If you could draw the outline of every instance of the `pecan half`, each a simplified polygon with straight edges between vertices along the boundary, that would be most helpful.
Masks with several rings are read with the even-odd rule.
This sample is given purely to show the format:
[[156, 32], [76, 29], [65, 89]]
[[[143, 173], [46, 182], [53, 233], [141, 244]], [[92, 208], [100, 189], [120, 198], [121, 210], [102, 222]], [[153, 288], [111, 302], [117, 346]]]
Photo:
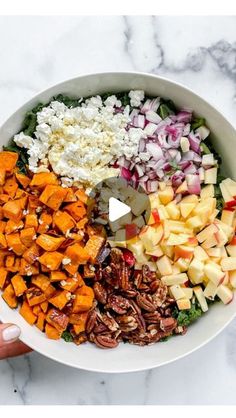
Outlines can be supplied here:
[[155, 305], [150, 301], [146, 298], [148, 297], [139, 294], [138, 296], [137, 294], [136, 300], [139, 307], [148, 312], [154, 312], [156, 309]]
[[112, 316], [108, 313], [103, 315], [102, 316], [102, 321], [110, 331], [114, 331], [113, 332], [118, 330], [119, 329], [119, 325], [118, 324]]
[[94, 337], [94, 341], [97, 346], [104, 349], [109, 348], [113, 348], [117, 347], [118, 343], [116, 339], [115, 339], [110, 336], [108, 336], [98, 335]]
[[130, 306], [130, 302], [126, 299], [123, 297], [119, 295], [110, 295], [108, 298], [108, 303], [107, 307], [112, 309], [112, 310], [118, 314], [125, 314]]
[[105, 324], [100, 323], [100, 324], [95, 325], [95, 327], [93, 329], [93, 333], [96, 334], [101, 334], [109, 332], [109, 330]]
[[128, 269], [125, 265], [124, 262], [119, 269], [119, 273], [118, 271], [119, 277], [119, 284], [121, 289], [128, 290], [130, 288], [129, 281], [129, 273]]
[[104, 288], [100, 282], [95, 282], [93, 289], [95, 294], [96, 299], [102, 304], [106, 304], [107, 300], [107, 292], [105, 288]]
[[113, 248], [111, 251], [110, 256], [112, 264], [113, 262], [116, 266], [117, 264], [119, 265], [124, 260], [122, 251], [121, 250], [117, 248]]
[[135, 330], [138, 326], [138, 324], [135, 318], [136, 317], [130, 316], [122, 315], [124, 316], [119, 316], [117, 319], [117, 321], [119, 324], [121, 331], [126, 332], [130, 332]]
[[170, 317], [168, 318], [161, 318], [160, 323], [160, 329], [164, 332], [169, 332], [173, 331], [176, 327], [177, 326], [177, 322], [175, 318]]
[[149, 312], [151, 313], [147, 312], [149, 313], [144, 313], [143, 316], [146, 322], [146, 323], [151, 324], [159, 324], [161, 317], [160, 313], [158, 312]]
[[89, 311], [86, 322], [86, 326], [85, 328], [87, 333], [89, 333], [93, 330], [94, 326], [95, 328], [97, 315], [95, 311], [96, 310], [91, 310], [93, 311]]

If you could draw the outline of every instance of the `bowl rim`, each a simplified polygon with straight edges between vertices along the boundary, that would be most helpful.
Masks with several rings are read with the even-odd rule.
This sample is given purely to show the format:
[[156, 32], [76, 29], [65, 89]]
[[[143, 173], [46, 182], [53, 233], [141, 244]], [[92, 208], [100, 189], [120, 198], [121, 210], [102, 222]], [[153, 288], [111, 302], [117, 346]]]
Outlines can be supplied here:
[[[158, 79], [158, 80], [181, 89], [189, 93], [194, 97], [198, 99], [207, 106], [211, 108], [219, 117], [223, 118], [225, 123], [236, 133], [236, 128], [228, 119], [221, 110], [219, 110], [217, 106], [213, 105], [212, 102], [207, 100], [190, 88], [181, 83], [160, 75], [146, 72], [132, 71], [104, 71], [100, 72], [95, 72], [84, 73], [77, 76], [54, 83], [49, 85], [35, 94], [29, 99], [23, 102], [10, 116], [3, 120], [0, 126], [0, 130], [13, 117], [17, 115], [22, 108], [26, 107], [42, 95], [54, 88], [58, 89], [65, 84], [75, 82], [78, 80], [91, 77], [122, 76], [132, 75], [147, 78]], [[46, 354], [42, 349], [37, 347], [34, 343], [30, 344], [26, 338], [20, 336], [20, 340], [41, 355], [45, 357], [67, 366], [82, 370], [99, 373], [128, 373], [149, 370], [167, 365], [183, 358], [193, 353], [207, 344], [218, 336], [233, 320], [236, 316], [236, 310], [227, 321], [211, 336], [187, 352], [179, 355], [171, 359], [164, 361], [160, 364], [155, 365], [148, 367], [147, 366], [131, 367], [131, 369], [119, 370], [116, 368], [107, 370], [103, 370], [98, 367], [97, 369], [93, 367], [92, 368], [80, 366], [73, 363], [66, 359], [64, 360], [56, 358], [51, 354]], [[4, 316], [0, 311], [0, 320]]]

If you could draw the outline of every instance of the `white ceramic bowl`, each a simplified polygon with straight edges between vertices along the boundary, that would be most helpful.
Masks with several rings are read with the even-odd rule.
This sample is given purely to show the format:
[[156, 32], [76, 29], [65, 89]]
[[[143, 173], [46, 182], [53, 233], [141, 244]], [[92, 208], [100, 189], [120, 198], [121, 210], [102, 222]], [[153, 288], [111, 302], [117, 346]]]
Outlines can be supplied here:
[[[120, 344], [117, 349], [102, 350], [89, 343], [78, 346], [62, 341], [53, 341], [48, 339], [35, 327], [28, 325], [16, 310], [12, 310], [0, 299], [0, 317], [3, 322], [10, 322], [18, 324], [22, 331], [21, 340], [35, 350], [52, 359], [67, 365], [92, 371], [107, 372], [123, 372], [138, 371], [160, 366], [174, 361], [194, 351], [208, 342], [226, 327], [234, 317], [236, 312], [236, 297], [233, 302], [226, 306], [220, 303], [212, 307], [204, 317], [190, 327], [186, 335], [173, 338], [166, 342], [144, 347], [126, 344]], [[82, 76], [63, 82], [44, 91], [25, 104], [10, 117], [0, 129], [0, 145], [6, 144], [11, 137], [20, 130], [22, 121], [25, 113], [39, 102], [46, 102], [56, 94], [63, 93], [74, 96], [88, 96], [100, 93], [126, 91], [132, 89], [143, 89], [147, 95], [160, 96], [172, 99], [176, 105], [188, 107], [194, 110], [197, 115], [205, 117], [214, 138], [214, 142], [224, 161], [226, 174], [236, 179], [235, 151], [236, 145], [236, 132], [230, 123], [211, 105], [190, 90], [178, 84], [163, 78], [152, 75], [139, 73], [101, 73]]]

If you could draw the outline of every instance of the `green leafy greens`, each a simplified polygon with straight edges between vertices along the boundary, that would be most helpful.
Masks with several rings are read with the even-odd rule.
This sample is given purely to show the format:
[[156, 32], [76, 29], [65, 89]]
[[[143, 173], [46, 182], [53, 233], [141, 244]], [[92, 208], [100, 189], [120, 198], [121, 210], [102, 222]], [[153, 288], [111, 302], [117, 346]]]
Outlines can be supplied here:
[[173, 316], [177, 319], [177, 322], [179, 326], [188, 326], [193, 322], [199, 318], [203, 313], [203, 312], [200, 307], [195, 304], [192, 304], [191, 308], [188, 310], [179, 311], [176, 307], [173, 312]]
[[63, 338], [65, 342], [73, 342], [73, 338], [70, 332], [68, 331], [64, 331], [61, 336], [61, 338]]

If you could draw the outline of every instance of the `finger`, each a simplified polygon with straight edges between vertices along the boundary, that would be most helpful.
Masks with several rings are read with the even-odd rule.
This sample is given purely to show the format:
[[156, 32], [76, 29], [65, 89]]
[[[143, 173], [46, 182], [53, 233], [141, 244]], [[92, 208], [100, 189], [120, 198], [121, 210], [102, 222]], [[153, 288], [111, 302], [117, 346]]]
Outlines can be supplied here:
[[31, 349], [17, 339], [20, 337], [20, 328], [17, 326], [13, 324], [0, 324], [0, 359], [1, 359], [18, 355], [25, 353], [31, 350]]

